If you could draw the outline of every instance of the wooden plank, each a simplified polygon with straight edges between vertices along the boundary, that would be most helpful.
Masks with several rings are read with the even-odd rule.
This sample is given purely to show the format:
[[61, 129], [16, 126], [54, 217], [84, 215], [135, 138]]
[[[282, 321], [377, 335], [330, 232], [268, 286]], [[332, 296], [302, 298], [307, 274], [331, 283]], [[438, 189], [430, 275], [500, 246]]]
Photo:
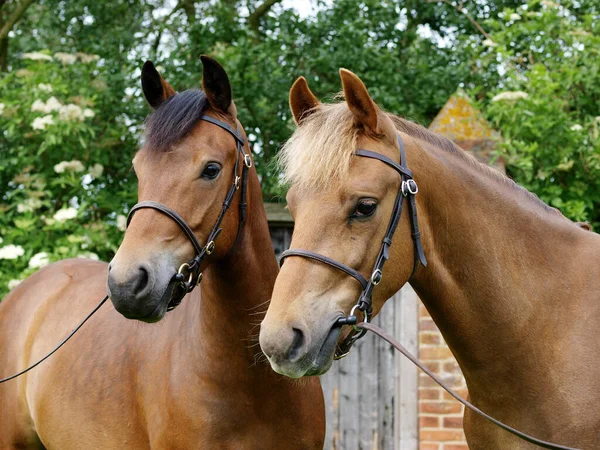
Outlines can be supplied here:
[[[396, 395], [396, 381], [395, 376], [396, 368], [395, 361], [396, 355], [391, 346], [382, 340], [379, 340], [378, 356], [379, 376], [379, 382], [377, 395], [378, 405], [379, 440], [377, 449], [386, 450], [393, 450], [395, 445], [394, 432], [394, 405], [397, 400]], [[379, 326], [387, 330], [394, 330], [395, 318], [399, 306], [394, 297], [387, 301], [379, 315]]]
[[359, 395], [360, 389], [358, 368], [360, 351], [363, 344], [360, 339], [354, 346], [353, 353], [338, 362], [340, 369], [339, 389], [340, 391], [340, 449], [349, 450], [353, 450], [358, 448], [358, 434], [357, 430], [359, 419], [360, 410], [359, 403]]
[[267, 219], [270, 225], [293, 227], [293, 220], [289, 211], [285, 203], [280, 203], [264, 202], [264, 207], [267, 215]]
[[[398, 356], [396, 360], [396, 388], [398, 400], [395, 413], [396, 427], [397, 450], [416, 450], [418, 446], [418, 374], [417, 369], [408, 359]], [[396, 296], [400, 306], [397, 312], [394, 334], [405, 347], [416, 356], [418, 348], [418, 298], [411, 286], [407, 285]]]

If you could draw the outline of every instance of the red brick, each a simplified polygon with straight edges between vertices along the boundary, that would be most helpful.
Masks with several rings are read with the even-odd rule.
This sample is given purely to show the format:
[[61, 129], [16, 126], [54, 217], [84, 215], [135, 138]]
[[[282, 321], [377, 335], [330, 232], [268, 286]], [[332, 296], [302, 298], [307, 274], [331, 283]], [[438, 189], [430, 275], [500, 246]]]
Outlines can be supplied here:
[[442, 393], [442, 392], [441, 388], [427, 388], [423, 389], [419, 389], [418, 393], [419, 395], [418, 396], [420, 400], [440, 400]]
[[440, 414], [456, 414], [461, 412], [462, 405], [457, 402], [419, 402], [419, 413]]
[[439, 333], [439, 330], [435, 324], [432, 319], [428, 318], [427, 319], [421, 318], [419, 322], [419, 330], [422, 331], [438, 331]]
[[458, 444], [455, 443], [451, 444], [444, 444], [443, 446], [443, 450], [469, 450], [469, 448], [467, 444]]
[[437, 345], [441, 343], [441, 337], [438, 333], [428, 332], [423, 332], [419, 334], [419, 343], [422, 345]]
[[453, 428], [462, 429], [463, 427], [463, 418], [459, 416], [457, 417], [444, 417], [443, 420], [443, 428]]
[[458, 364], [456, 361], [452, 361], [444, 363], [444, 371], [449, 372], [453, 372], [462, 373]]
[[435, 374], [438, 374], [440, 371], [441, 365], [439, 362], [435, 361], [428, 361], [424, 363], [424, 364], [429, 370]]
[[439, 428], [440, 419], [439, 416], [423, 416], [423, 415], [419, 417], [419, 427], [422, 428]]
[[[468, 395], [468, 390], [465, 388], [457, 388], [459, 389], [454, 389], [456, 393], [465, 399], [467, 399]], [[443, 400], [448, 400], [457, 401], [452, 396], [445, 391], [444, 390], [442, 396]]]
[[453, 356], [449, 348], [445, 347], [427, 347], [419, 349], [419, 356], [421, 360], [443, 359], [453, 357]]
[[432, 379], [427, 375], [423, 373], [419, 376], [419, 387], [422, 388], [432, 388], [439, 387], [439, 385]]
[[439, 443], [427, 443], [421, 442], [419, 445], [419, 450], [438, 450], [441, 448]]
[[460, 441], [464, 440], [464, 435], [462, 431], [456, 430], [419, 430], [419, 439], [423, 441], [434, 441], [438, 442], [442, 441]]

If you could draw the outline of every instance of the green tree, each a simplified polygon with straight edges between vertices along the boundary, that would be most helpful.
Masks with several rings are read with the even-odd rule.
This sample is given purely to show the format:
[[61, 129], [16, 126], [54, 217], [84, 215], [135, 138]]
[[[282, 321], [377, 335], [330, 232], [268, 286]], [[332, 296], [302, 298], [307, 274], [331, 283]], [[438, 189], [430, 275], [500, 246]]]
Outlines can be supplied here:
[[[491, 38], [481, 55], [479, 70], [485, 79], [490, 72], [503, 72], [484, 101], [485, 110], [492, 122], [502, 133], [504, 139], [500, 147], [500, 155], [506, 160], [508, 175], [574, 220], [591, 222], [597, 227], [600, 223], [600, 142], [599, 137], [600, 115], [600, 26], [598, 4], [566, 1], [559, 4], [549, 0], [532, 0], [516, 9], [505, 9], [498, 18], [486, 22]], [[471, 87], [474, 92], [484, 92], [485, 82]]]

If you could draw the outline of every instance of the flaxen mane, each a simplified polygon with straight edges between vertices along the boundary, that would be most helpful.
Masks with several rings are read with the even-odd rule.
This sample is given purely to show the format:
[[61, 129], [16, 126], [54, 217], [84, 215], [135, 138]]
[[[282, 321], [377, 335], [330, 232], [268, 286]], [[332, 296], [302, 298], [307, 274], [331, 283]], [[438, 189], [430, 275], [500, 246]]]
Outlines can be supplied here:
[[[283, 181], [300, 189], [318, 188], [325, 189], [345, 179], [348, 175], [351, 161], [361, 129], [355, 125], [353, 115], [345, 102], [330, 104], [322, 104], [307, 117], [283, 146], [278, 156], [278, 161], [283, 171]], [[520, 186], [500, 172], [479, 162], [447, 138], [431, 131], [420, 125], [401, 118], [390, 113], [386, 113], [394, 124], [397, 130], [408, 135], [417, 140], [462, 157], [467, 164], [472, 164], [509, 188], [524, 194], [545, 210], [554, 214], [559, 213], [556, 209], [548, 206], [535, 195]]]

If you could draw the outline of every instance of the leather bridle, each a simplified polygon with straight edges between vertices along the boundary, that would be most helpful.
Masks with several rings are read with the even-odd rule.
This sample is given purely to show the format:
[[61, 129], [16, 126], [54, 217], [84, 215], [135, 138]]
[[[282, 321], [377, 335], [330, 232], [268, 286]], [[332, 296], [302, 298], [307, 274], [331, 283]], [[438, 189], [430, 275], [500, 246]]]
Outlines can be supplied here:
[[[339, 270], [356, 279], [362, 285], [362, 291], [356, 304], [352, 309], [349, 316], [340, 318], [336, 323], [337, 326], [348, 325], [353, 325], [357, 324], [356, 310], [362, 311], [364, 322], [369, 322], [372, 314], [372, 294], [374, 289], [382, 280], [384, 263], [389, 259], [389, 249], [392, 243], [392, 239], [400, 220], [405, 197], [407, 198], [410, 216], [411, 230], [411, 235], [414, 242], [414, 261], [411, 279], [420, 263], [425, 267], [427, 264], [422, 245], [418, 222], [415, 196], [419, 189], [413, 178], [413, 173], [407, 166], [404, 145], [399, 133], [397, 139], [400, 156], [400, 164], [384, 155], [368, 150], [359, 149], [355, 151], [354, 155], [378, 160], [391, 167], [399, 173], [401, 178], [400, 187], [397, 194], [390, 220], [372, 271], [368, 279], [355, 269], [328, 257], [308, 250], [296, 249], [290, 249], [282, 253], [280, 259], [280, 265], [290, 256], [306, 257], [328, 265]], [[355, 328], [336, 349], [334, 359], [340, 359], [346, 356], [354, 343], [365, 334], [367, 330]]]
[[[203, 115], [199, 119], [218, 126], [232, 135], [235, 140], [237, 148], [232, 184], [227, 193], [218, 217], [207, 238], [204, 246], [200, 245], [192, 229], [178, 213], [163, 204], [153, 201], [143, 201], [133, 206], [127, 218], [128, 227], [135, 212], [141, 209], [153, 209], [165, 215], [177, 223], [194, 247], [195, 255], [190, 261], [181, 265], [173, 278], [175, 284], [167, 310], [171, 310], [178, 306], [187, 293], [191, 292], [202, 280], [201, 264], [205, 257], [212, 254], [216, 246], [215, 242], [222, 230], [220, 226], [223, 219], [230, 206], [236, 191], [240, 190], [239, 215], [239, 221], [237, 235], [232, 248], [236, 246], [246, 219], [248, 170], [253, 166], [250, 153], [245, 153], [244, 148], [245, 141], [239, 130], [235, 130], [226, 123], [207, 115]], [[241, 174], [238, 176], [240, 164], [242, 165]]]

